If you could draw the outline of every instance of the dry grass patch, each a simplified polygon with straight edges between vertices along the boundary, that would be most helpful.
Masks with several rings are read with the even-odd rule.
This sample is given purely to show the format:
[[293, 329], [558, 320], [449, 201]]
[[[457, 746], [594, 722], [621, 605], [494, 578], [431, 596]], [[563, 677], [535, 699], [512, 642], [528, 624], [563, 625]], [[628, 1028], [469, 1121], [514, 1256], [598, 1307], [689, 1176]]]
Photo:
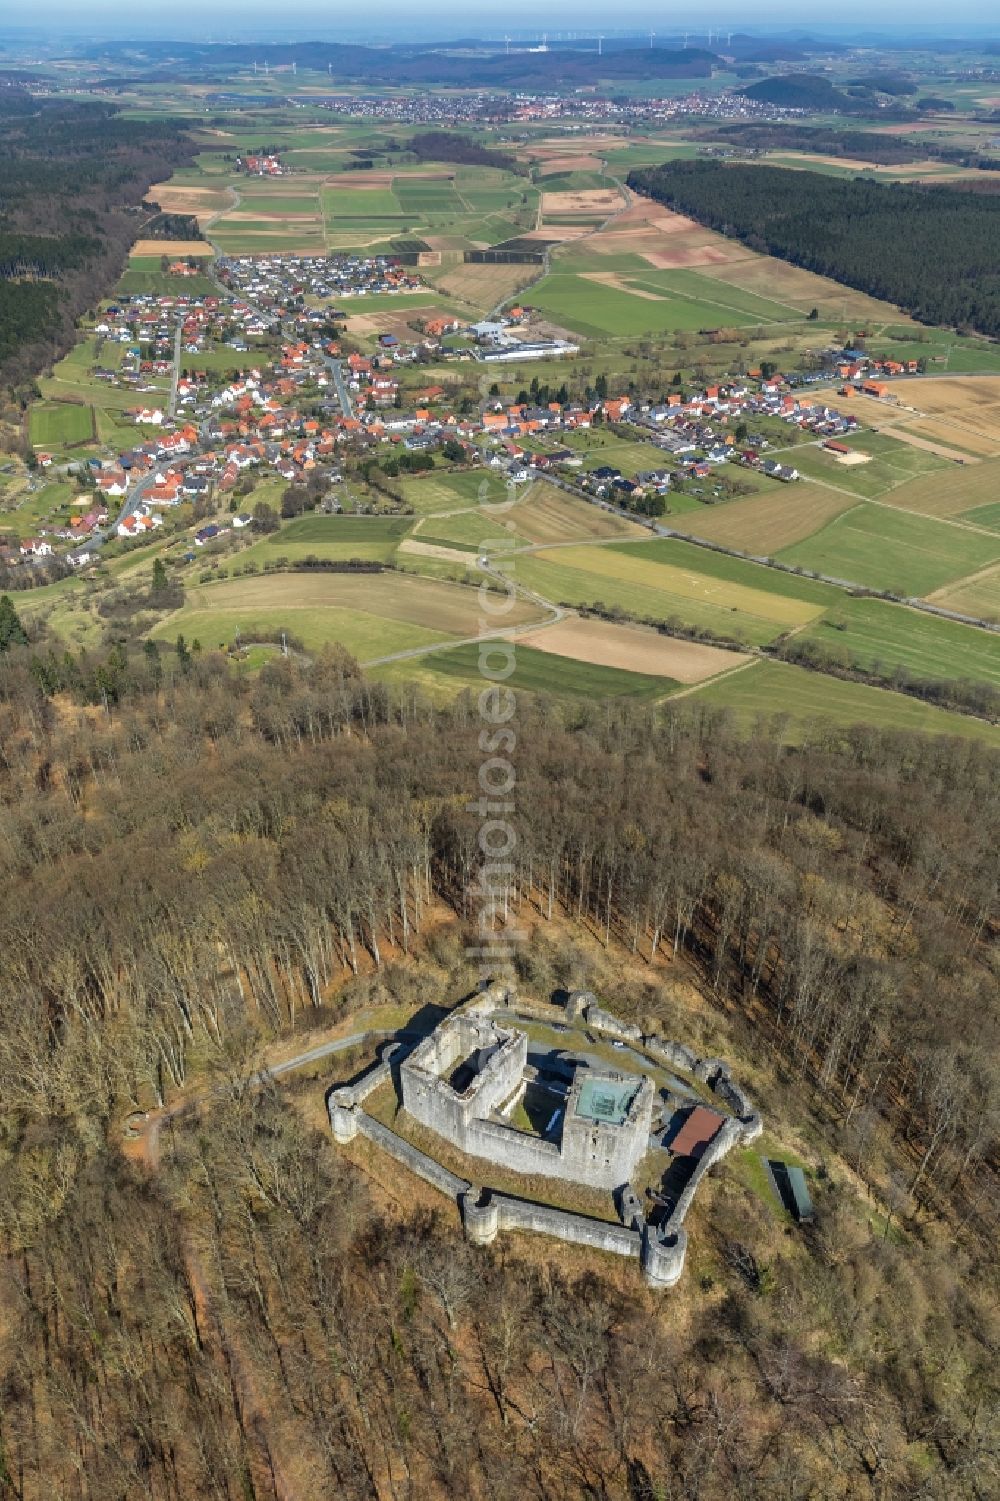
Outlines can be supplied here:
[[923, 415], [947, 420], [962, 428], [1000, 442], [1000, 376], [964, 376], [960, 379], [925, 377], [918, 382], [909, 382], [899, 390], [900, 399]]
[[[277, 574], [229, 580], [189, 590], [186, 605], [193, 609], [240, 613], [258, 610], [348, 608], [464, 638], [476, 634], [479, 628], [480, 612], [477, 589], [468, 586], [388, 572], [381, 574]], [[504, 626], [528, 625], [539, 621], [545, 613], [540, 607], [518, 601], [503, 613]]]
[[577, 499], [543, 482], [534, 485], [526, 498], [512, 511], [510, 524], [520, 535], [535, 544], [548, 544], [565, 541], [621, 537], [625, 538], [649, 535], [645, 528], [612, 512], [606, 512], [588, 502]]
[[789, 486], [782, 485], [749, 498], [735, 501], [678, 518], [679, 530], [760, 556], [772, 556], [783, 548], [806, 539], [857, 502], [852, 497], [827, 487], [800, 482]]
[[543, 192], [541, 199], [542, 215], [586, 214], [608, 216], [622, 205], [622, 198], [616, 189], [592, 189], [590, 190]]
[[188, 240], [139, 239], [131, 248], [130, 257], [159, 257], [165, 255], [171, 257], [201, 257], [210, 258], [215, 254], [212, 248], [206, 241]]
[[880, 498], [881, 502], [932, 517], [948, 518], [996, 500], [1000, 490], [1000, 459], [945, 471], [932, 471], [885, 493]]
[[949, 609], [982, 619], [1000, 622], [1000, 564], [995, 564], [959, 582], [929, 594], [928, 600]]
[[596, 665], [667, 678], [686, 684], [701, 683], [725, 670], [750, 660], [749, 656], [698, 643], [663, 636], [652, 630], [591, 619], [573, 617], [518, 638], [520, 643], [554, 655]]
[[522, 265], [481, 265], [469, 264], [455, 267], [435, 279], [435, 284], [448, 294], [477, 306], [491, 307], [503, 298], [515, 295], [520, 288], [530, 283], [536, 275], [536, 268]]

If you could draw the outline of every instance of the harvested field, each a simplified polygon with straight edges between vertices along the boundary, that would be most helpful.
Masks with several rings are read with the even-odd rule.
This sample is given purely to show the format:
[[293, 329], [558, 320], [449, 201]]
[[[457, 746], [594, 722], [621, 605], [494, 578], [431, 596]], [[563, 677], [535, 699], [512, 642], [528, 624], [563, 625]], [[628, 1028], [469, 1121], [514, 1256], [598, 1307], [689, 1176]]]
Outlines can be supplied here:
[[[184, 608], [157, 627], [156, 634], [176, 635], [177, 628], [198, 634], [188, 616], [202, 615], [217, 623], [229, 615], [244, 619], [251, 617], [285, 626], [308, 639], [330, 638], [324, 626], [325, 611], [337, 612], [335, 639], [345, 639], [343, 620], [350, 621], [350, 645], [365, 661], [381, 654], [384, 622], [393, 622], [432, 634], [435, 639], [471, 637], [478, 633], [481, 612], [476, 588], [395, 573], [373, 574], [281, 574], [228, 580], [188, 590]], [[504, 626], [530, 625], [545, 617], [542, 608], [519, 601], [504, 611]], [[407, 641], [396, 644], [399, 632], [389, 632], [387, 650], [406, 649]], [[365, 650], [369, 639], [374, 649]], [[412, 644], [426, 644], [422, 638]]]
[[159, 257], [165, 255], [171, 257], [212, 257], [214, 253], [212, 246], [205, 241], [197, 240], [174, 240], [140, 239], [131, 247], [130, 257]]
[[541, 198], [541, 210], [543, 217], [551, 214], [562, 215], [588, 214], [606, 217], [622, 206], [623, 201], [617, 190], [588, 189], [576, 191], [543, 192]]
[[534, 279], [538, 269], [528, 265], [485, 265], [467, 264], [450, 270], [435, 279], [435, 284], [450, 295], [479, 307], [492, 307], [502, 298], [512, 296], [522, 287]]
[[807, 538], [856, 503], [850, 496], [822, 486], [800, 483], [793, 485], [778, 485], [757, 495], [685, 515], [678, 519], [678, 529], [760, 556], [772, 556], [781, 549]]
[[473, 560], [472, 553], [438, 544], [412, 539], [406, 539], [398, 546], [397, 553], [431, 558], [443, 561], [457, 563], [464, 567], [470, 566]]
[[413, 331], [410, 326], [414, 321], [441, 316], [442, 308], [437, 304], [415, 304], [398, 307], [389, 307], [366, 313], [350, 313], [346, 321], [346, 330], [349, 335], [361, 338], [373, 338], [383, 333], [394, 333], [396, 337], [413, 336]]
[[954, 585], [939, 590], [928, 596], [929, 600], [946, 608], [982, 619], [1000, 622], [1000, 565], [994, 565], [983, 570]]
[[884, 503], [931, 517], [949, 518], [994, 500], [1000, 492], [1000, 459], [952, 469], [943, 474], [938, 471], [919, 476], [881, 497]]
[[808, 312], [814, 305], [827, 316], [887, 320], [902, 325], [911, 321], [895, 307], [823, 277], [776, 259], [746, 252], [740, 259], [704, 269], [704, 274], [749, 291], [795, 305]]
[[201, 187], [185, 183], [172, 184], [164, 183], [150, 188], [146, 197], [159, 204], [165, 213], [192, 214], [197, 218], [200, 225], [235, 205], [234, 193], [230, 188]]
[[750, 660], [746, 655], [692, 642], [666, 637], [648, 629], [574, 617], [519, 637], [519, 642], [545, 652], [587, 663], [668, 678], [686, 684], [701, 683], [725, 670]]
[[511, 513], [513, 524], [520, 535], [535, 544], [546, 544], [577, 539], [583, 540], [610, 537], [636, 537], [646, 535], [646, 529], [631, 521], [568, 495], [554, 487], [541, 482], [534, 485], [525, 500], [517, 505]]
[[1000, 442], [1000, 376], [965, 376], [959, 379], [938, 379], [927, 377], [906, 383], [899, 388], [900, 399], [924, 415], [945, 419], [959, 427]]
[[918, 446], [928, 443], [935, 445], [934, 450], [946, 457], [963, 458], [967, 460], [1000, 455], [1000, 438], [987, 437], [966, 427], [930, 418], [924, 418], [919, 420], [909, 420], [903, 425], [890, 429], [893, 435]]
[[539, 158], [542, 164], [540, 174], [543, 180], [545, 176], [577, 171], [593, 171], [600, 172], [604, 165], [603, 160], [596, 156], [588, 154], [582, 154]]

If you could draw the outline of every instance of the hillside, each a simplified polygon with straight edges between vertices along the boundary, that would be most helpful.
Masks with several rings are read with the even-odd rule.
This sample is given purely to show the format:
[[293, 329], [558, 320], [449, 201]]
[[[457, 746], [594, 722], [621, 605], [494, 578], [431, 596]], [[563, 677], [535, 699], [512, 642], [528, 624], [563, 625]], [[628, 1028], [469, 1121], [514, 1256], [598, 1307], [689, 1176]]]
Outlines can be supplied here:
[[896, 304], [923, 322], [969, 328], [994, 336], [1000, 335], [1000, 272], [995, 255], [1000, 228], [1000, 199], [960, 190], [838, 179], [823, 174], [770, 167], [691, 161], [637, 169], [628, 176], [629, 186], [759, 250]]
[[[359, 1052], [318, 1059], [297, 1078], [249, 1083], [260, 1062], [453, 1004], [477, 985], [467, 910], [477, 824], [466, 808], [483, 752], [467, 702], [442, 712], [364, 681], [342, 653], [237, 679], [218, 655], [86, 661], [57, 699], [43, 701], [27, 647], [0, 657], [0, 886], [7, 961], [0, 979], [3, 1246], [0, 1321], [7, 1354], [3, 1455], [25, 1501], [72, 1491], [82, 1469], [91, 1494], [160, 1501], [179, 1496], [506, 1497], [653, 1498], [677, 1483], [703, 1501], [793, 1494], [881, 1501], [982, 1501], [998, 1478], [987, 1413], [997, 1400], [995, 954], [997, 755], [974, 747], [854, 731], [790, 752], [765, 730], [740, 741], [723, 713], [592, 704], [563, 717], [522, 697], [517, 704], [517, 850], [507, 895], [529, 939], [516, 953], [517, 984], [531, 997], [591, 984], [618, 1010], [738, 1059], [777, 1138], [810, 1166], [820, 1215], [813, 1231], [795, 1232], [768, 1202], [754, 1153], [714, 1177], [698, 1222], [699, 1257], [681, 1291], [657, 1303], [627, 1267], [536, 1238], [485, 1253], [466, 1246], [421, 1185], [384, 1173], [365, 1150], [340, 1158], [323, 1126], [325, 1088], [358, 1068]], [[199, 1099], [203, 1109], [150, 1120], [125, 1116]]]

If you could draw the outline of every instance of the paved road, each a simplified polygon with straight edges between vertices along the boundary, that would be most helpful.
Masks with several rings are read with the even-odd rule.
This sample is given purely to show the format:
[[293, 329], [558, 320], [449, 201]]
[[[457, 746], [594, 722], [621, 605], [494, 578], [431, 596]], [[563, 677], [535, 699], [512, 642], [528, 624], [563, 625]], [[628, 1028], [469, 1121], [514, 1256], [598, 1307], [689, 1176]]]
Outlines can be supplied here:
[[346, 383], [344, 379], [342, 363], [333, 357], [325, 354], [322, 357], [332, 373], [337, 394], [343, 416], [349, 419], [354, 417], [353, 403]]
[[176, 412], [178, 382], [180, 374], [180, 367], [182, 332], [182, 325], [179, 317], [178, 318], [174, 341], [173, 365], [170, 394], [168, 406], [168, 416], [172, 421]]

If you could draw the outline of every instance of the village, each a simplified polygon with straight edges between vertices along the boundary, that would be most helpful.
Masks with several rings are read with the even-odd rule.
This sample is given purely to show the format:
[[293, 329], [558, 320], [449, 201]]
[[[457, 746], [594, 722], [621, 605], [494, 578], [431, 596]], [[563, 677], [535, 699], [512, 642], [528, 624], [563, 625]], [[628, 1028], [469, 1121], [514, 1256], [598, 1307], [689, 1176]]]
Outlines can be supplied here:
[[[308, 488], [308, 506], [343, 509], [337, 494], [345, 462], [395, 470], [400, 453], [427, 466], [476, 467], [513, 486], [544, 475], [585, 498], [653, 520], [670, 512], [670, 494], [684, 488], [707, 504], [719, 497], [718, 478], [750, 471], [781, 484], [801, 478], [786, 450], [808, 437], [836, 456], [860, 424], [854, 414], [808, 396], [808, 384], [838, 382], [841, 393], [890, 400], [892, 377], [917, 374], [917, 361], [874, 360], [858, 350], [826, 350], [811, 376], [760, 369], [692, 391], [672, 391], [662, 399], [592, 391], [535, 399], [537, 380], [521, 400], [470, 399], [468, 389], [442, 380], [419, 381], [421, 363], [576, 354], [579, 345], [532, 332], [533, 309], [515, 304], [490, 319], [466, 324], [457, 316], [416, 317], [408, 331], [377, 334], [368, 353], [349, 348], [340, 302], [366, 295], [405, 297], [422, 289], [418, 273], [385, 257], [245, 257], [219, 260], [214, 272], [218, 293], [196, 296], [185, 290], [185, 263], [172, 267], [179, 286], [176, 295], [136, 294], [107, 303], [96, 319], [93, 379], [143, 396], [122, 415], [136, 427], [135, 443], [80, 458], [39, 449], [32, 456], [38, 472], [75, 478], [79, 491], [59, 518], [0, 548], [5, 564], [62, 559], [75, 568], [89, 565], [108, 540], [142, 541], [165, 525], [189, 527], [198, 547], [252, 524], [252, 490], [262, 477]], [[647, 451], [649, 460], [628, 472], [599, 456], [603, 433], [627, 438]], [[363, 509], [398, 509], [401, 501], [372, 489]]]

